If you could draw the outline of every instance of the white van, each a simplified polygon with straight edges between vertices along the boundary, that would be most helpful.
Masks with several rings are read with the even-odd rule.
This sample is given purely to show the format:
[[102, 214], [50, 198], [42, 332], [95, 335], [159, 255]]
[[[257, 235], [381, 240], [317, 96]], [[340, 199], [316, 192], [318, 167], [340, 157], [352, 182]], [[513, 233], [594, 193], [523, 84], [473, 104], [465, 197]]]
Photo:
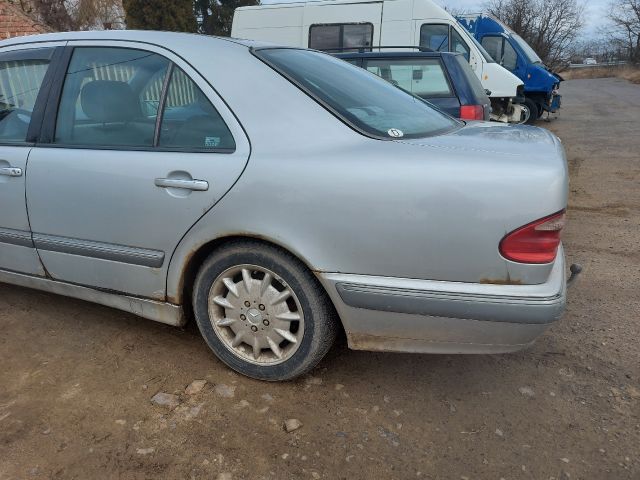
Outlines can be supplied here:
[[445, 10], [430, 0], [321, 0], [305, 2], [269, 4], [265, 5], [241, 7], [235, 9], [231, 37], [265, 41], [283, 45], [335, 52], [365, 48], [419, 46], [439, 51], [450, 51], [463, 53], [483, 85], [490, 93], [492, 108], [492, 119], [505, 122], [521, 122], [527, 115], [526, 108], [519, 104], [524, 99], [522, 81], [513, 74], [495, 62], [477, 41]]

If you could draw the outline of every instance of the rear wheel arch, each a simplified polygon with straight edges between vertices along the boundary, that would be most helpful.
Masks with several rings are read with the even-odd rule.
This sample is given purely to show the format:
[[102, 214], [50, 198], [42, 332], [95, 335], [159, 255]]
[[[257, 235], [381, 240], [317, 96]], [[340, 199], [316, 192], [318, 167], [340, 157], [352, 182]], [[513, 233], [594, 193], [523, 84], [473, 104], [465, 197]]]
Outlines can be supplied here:
[[[214, 252], [235, 243], [252, 243], [269, 247], [274, 248], [294, 258], [299, 262], [310, 272], [314, 275], [314, 270], [310, 263], [301, 255], [292, 249], [275, 242], [271, 240], [252, 235], [244, 235], [238, 234], [219, 237], [211, 240], [199, 246], [189, 257], [185, 265], [182, 269], [178, 291], [180, 296], [176, 298], [168, 298], [173, 303], [182, 305], [189, 319], [193, 317], [192, 312], [192, 302], [191, 300], [194, 283], [199, 270], [204, 261]], [[335, 312], [336, 318], [339, 318], [340, 328], [344, 328], [336, 308], [331, 297], [322, 283], [318, 279], [317, 284]]]

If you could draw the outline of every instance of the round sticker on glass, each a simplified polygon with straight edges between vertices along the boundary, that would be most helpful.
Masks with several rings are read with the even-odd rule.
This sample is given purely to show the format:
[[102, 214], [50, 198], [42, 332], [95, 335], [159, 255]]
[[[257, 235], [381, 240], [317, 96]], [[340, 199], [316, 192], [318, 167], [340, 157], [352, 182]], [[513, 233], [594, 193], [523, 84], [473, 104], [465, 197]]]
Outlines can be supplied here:
[[404, 135], [402, 131], [398, 129], [392, 128], [387, 132], [390, 137], [396, 138], [400, 138]]

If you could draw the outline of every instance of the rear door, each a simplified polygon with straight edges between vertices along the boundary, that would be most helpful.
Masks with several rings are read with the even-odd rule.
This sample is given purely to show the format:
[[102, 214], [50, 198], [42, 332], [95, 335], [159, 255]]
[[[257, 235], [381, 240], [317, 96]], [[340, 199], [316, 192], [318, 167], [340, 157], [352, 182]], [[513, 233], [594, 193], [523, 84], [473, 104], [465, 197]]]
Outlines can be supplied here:
[[52, 62], [56, 44], [13, 46], [0, 51], [0, 269], [36, 275], [44, 275], [44, 271], [38, 257], [32, 241], [25, 199], [25, 184], [27, 172], [27, 161], [35, 139], [29, 138], [32, 132], [37, 132], [42, 117], [36, 109], [36, 105], [43, 105], [46, 100], [47, 73]]
[[47, 270], [54, 279], [146, 297], [165, 299], [167, 265], [177, 244], [190, 227], [228, 191], [243, 170], [249, 155], [248, 141], [234, 116], [206, 81], [184, 61], [159, 47], [129, 42], [87, 42], [72, 42], [66, 51], [67, 65], [55, 86], [61, 98], [52, 95], [47, 107], [41, 141], [30, 155], [27, 197], [34, 243]]
[[365, 59], [363, 67], [399, 87], [432, 103], [454, 117], [459, 117], [460, 111], [460, 104], [445, 68], [440, 57], [381, 57]]

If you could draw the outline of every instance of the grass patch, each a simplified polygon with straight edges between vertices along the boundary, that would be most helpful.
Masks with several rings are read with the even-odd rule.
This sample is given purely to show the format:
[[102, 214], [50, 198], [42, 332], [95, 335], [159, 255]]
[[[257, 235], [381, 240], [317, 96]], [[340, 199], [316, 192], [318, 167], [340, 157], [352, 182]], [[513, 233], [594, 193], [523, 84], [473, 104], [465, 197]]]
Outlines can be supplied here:
[[565, 80], [576, 79], [611, 78], [611, 77], [622, 78], [627, 80], [635, 84], [640, 84], [640, 67], [632, 66], [614, 67], [608, 66], [599, 67], [577, 68], [563, 71], [561, 74]]

